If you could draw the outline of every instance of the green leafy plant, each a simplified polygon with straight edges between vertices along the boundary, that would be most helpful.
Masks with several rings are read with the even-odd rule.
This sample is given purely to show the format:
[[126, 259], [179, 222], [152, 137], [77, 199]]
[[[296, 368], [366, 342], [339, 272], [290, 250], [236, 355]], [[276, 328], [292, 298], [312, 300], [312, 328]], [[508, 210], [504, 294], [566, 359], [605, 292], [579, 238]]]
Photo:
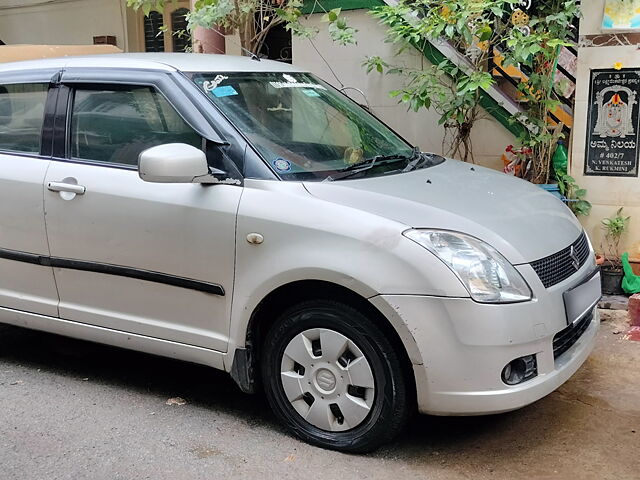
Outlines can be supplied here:
[[572, 45], [571, 39], [574, 33], [573, 21], [581, 14], [577, 0], [536, 0], [529, 12], [530, 18], [527, 28], [512, 28], [506, 41], [505, 65], [513, 64], [527, 67], [531, 72], [526, 80], [520, 83], [518, 87], [523, 113], [516, 118], [527, 127], [521, 143], [533, 149], [532, 162], [526, 178], [535, 183], [548, 183], [551, 171], [551, 159], [554, 152], [557, 139], [557, 127], [550, 122], [549, 114], [561, 105], [555, 79], [555, 74], [562, 47]]
[[561, 46], [568, 45], [572, 32], [572, 23], [579, 11], [576, 0], [537, 0], [527, 13], [519, 12], [527, 19], [516, 22], [513, 16], [520, 2], [516, 0], [400, 0], [397, 4], [375, 8], [372, 13], [387, 29], [387, 41], [397, 44], [400, 50], [413, 47], [423, 51], [433, 45], [440, 45], [445, 42], [465, 55], [465, 61], [456, 63], [446, 60], [436, 65], [423, 63], [420, 68], [408, 68], [402, 64], [389, 65], [379, 57], [371, 56], [364, 62], [368, 72], [374, 71], [400, 76], [403, 80], [403, 88], [390, 93], [415, 111], [421, 108], [434, 109], [440, 116], [440, 122], [445, 128], [445, 150], [461, 159], [473, 161], [471, 131], [483, 114], [479, 104], [482, 93], [494, 84], [491, 69], [493, 64], [526, 66], [532, 73], [519, 87], [524, 112], [513, 120], [525, 124], [526, 132], [521, 141], [533, 150], [530, 168], [521, 170], [528, 180], [538, 183], [548, 183], [550, 163], [557, 137], [548, 121], [548, 113], [558, 105], [553, 78]]
[[[301, 24], [302, 13], [301, 8], [303, 4], [302, 0], [197, 0], [186, 17], [188, 30], [193, 31], [197, 26], [209, 29], [222, 27], [228, 31], [237, 30], [242, 48], [254, 54], [259, 54], [270, 31], [276, 26], [283, 25], [295, 35], [309, 38], [315, 36], [318, 30]], [[316, 1], [318, 11], [326, 13], [323, 19], [328, 25], [328, 33], [335, 42], [341, 45], [347, 45], [356, 42], [355, 36], [356, 30], [348, 25], [339, 8], [328, 11], [324, 10], [321, 2]], [[127, 0], [127, 5], [135, 10], [141, 9], [146, 16], [152, 10], [163, 11], [166, 0]]]
[[568, 175], [556, 172], [556, 176], [558, 181], [558, 185], [561, 194], [569, 200], [569, 206], [576, 216], [588, 216], [593, 205], [585, 199], [587, 193], [586, 189], [581, 188], [576, 182], [574, 178]]
[[494, 81], [487, 67], [489, 60], [494, 58], [495, 52], [489, 45], [506, 41], [509, 28], [503, 17], [517, 0], [498, 0], [494, 1], [474, 0], [401, 0], [397, 5], [380, 7], [373, 10], [372, 14], [387, 26], [387, 41], [398, 45], [400, 51], [413, 47], [423, 50], [431, 43], [447, 41], [455, 48], [466, 54], [467, 60], [459, 65], [446, 59], [438, 64], [423, 63], [419, 68], [409, 68], [401, 64], [390, 65], [377, 56], [368, 57], [364, 62], [368, 72], [375, 71], [403, 77], [403, 87], [389, 93], [416, 111], [425, 108], [434, 110], [440, 115], [439, 124], [445, 128], [444, 151], [466, 161], [473, 161], [473, 151], [471, 139], [472, 128], [482, 116], [483, 112], [479, 105], [481, 93], [493, 85]]
[[322, 18], [322, 21], [328, 23], [328, 32], [331, 39], [342, 46], [355, 43], [355, 35], [357, 30], [349, 26], [345, 18], [340, 16], [341, 12], [341, 8], [335, 8], [326, 13]]
[[615, 215], [602, 220], [602, 227], [605, 233], [604, 236], [604, 240], [606, 244], [604, 251], [605, 257], [605, 263], [611, 268], [616, 269], [621, 267], [620, 258], [621, 254], [620, 253], [619, 247], [622, 235], [627, 231], [630, 220], [630, 216], [622, 216], [623, 206], [617, 210]]

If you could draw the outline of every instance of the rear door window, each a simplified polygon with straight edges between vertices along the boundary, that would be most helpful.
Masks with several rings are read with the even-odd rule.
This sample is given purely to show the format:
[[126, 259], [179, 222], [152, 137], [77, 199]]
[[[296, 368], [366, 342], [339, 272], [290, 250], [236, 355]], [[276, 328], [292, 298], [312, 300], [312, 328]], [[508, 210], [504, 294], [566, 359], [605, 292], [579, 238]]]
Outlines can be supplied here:
[[143, 87], [133, 86], [113, 89], [101, 87], [75, 90], [71, 117], [70, 156], [74, 158], [120, 165], [137, 165], [139, 153], [147, 148], [168, 143], [185, 143], [202, 149], [202, 138], [188, 125], [163, 96], [152, 87]]
[[40, 150], [41, 137], [45, 104], [49, 84], [11, 84], [9, 85], [0, 85], [0, 150], [2, 151], [38, 154]]

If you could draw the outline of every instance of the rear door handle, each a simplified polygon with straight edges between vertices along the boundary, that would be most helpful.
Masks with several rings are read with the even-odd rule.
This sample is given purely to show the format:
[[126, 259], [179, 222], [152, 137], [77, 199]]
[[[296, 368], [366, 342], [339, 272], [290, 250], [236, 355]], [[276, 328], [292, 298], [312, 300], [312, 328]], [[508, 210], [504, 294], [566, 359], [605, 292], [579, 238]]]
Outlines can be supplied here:
[[84, 186], [70, 183], [58, 182], [48, 182], [47, 186], [48, 190], [56, 192], [68, 192], [73, 193], [79, 195], [83, 195], [87, 189]]

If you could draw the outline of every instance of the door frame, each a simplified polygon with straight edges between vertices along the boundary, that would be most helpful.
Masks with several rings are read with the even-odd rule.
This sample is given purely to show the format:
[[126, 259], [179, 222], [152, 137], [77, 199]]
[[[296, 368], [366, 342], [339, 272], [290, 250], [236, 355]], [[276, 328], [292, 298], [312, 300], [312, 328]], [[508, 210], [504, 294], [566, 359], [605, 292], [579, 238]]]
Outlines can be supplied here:
[[[51, 157], [51, 149], [53, 138], [51, 130], [52, 122], [51, 116], [55, 109], [58, 94], [54, 80], [59, 72], [59, 68], [42, 68], [38, 69], [17, 70], [0, 73], [0, 85], [9, 85], [41, 84], [47, 86], [46, 94], [44, 100], [42, 122], [40, 132], [40, 144], [37, 152], [22, 152], [0, 149], [0, 154], [12, 157], [28, 159], [36, 165], [41, 161], [44, 169], [42, 179], [44, 180]], [[41, 268], [44, 276], [46, 267], [49, 271], [51, 280], [50, 286], [55, 290], [50, 295], [51, 308], [56, 310], [46, 314], [57, 315], [57, 303], [59, 299], [52, 268], [47, 259], [50, 252], [46, 232], [44, 212], [40, 211], [38, 214], [42, 223], [42, 245], [36, 250], [24, 251], [25, 245], [19, 245], [20, 249], [12, 249], [7, 247], [17, 248], [10, 244], [0, 245], [0, 259], [11, 261], [24, 265], [18, 268], [30, 268], [26, 264], [35, 265], [38, 272]], [[1, 307], [3, 311], [18, 311], [11, 309], [20, 308], [24, 311], [37, 311], [37, 304], [8, 307], [6, 304]], [[34, 194], [39, 187], [41, 196], [42, 183], [36, 181], [34, 185]], [[43, 310], [33, 314], [44, 314]], [[22, 291], [23, 296], [28, 292]]]
[[[70, 158], [68, 145], [70, 134], [71, 111], [73, 99], [73, 89], [82, 85], [129, 86], [142, 86], [153, 87], [163, 96], [190, 127], [211, 144], [220, 146], [228, 157], [236, 164], [241, 183], [243, 183], [245, 174], [246, 151], [253, 148], [244, 137], [214, 105], [186, 74], [169, 68], [155, 70], [147, 69], [89, 67], [75, 67], [62, 70], [58, 81], [59, 97], [55, 105], [54, 121], [51, 127], [53, 134], [52, 156], [54, 160], [78, 163], [101, 164], [97, 162]], [[107, 164], [112, 168], [136, 169], [138, 167]], [[274, 175], [266, 177], [276, 179]]]
[[72, 95], [72, 89], [80, 85], [131, 86], [145, 86], [154, 88], [163, 96], [190, 127], [202, 137], [215, 144], [222, 145], [229, 145], [221, 134], [216, 131], [211, 123], [202, 113], [201, 109], [194, 105], [191, 98], [185, 92], [182, 85], [178, 84], [171, 72], [138, 69], [116, 68], [68, 68], [63, 71], [59, 79], [62, 95], [61, 101], [57, 102], [55, 120], [54, 157], [59, 160], [71, 160], [68, 156], [68, 148], [67, 141], [71, 117]]

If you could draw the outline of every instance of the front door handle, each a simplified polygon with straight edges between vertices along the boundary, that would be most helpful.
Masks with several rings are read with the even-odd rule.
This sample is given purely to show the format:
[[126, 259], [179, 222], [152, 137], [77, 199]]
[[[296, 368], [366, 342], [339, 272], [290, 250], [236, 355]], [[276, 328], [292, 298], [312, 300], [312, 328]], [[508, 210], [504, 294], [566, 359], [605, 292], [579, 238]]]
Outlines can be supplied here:
[[47, 186], [48, 190], [56, 192], [68, 192], [73, 193], [79, 195], [83, 195], [87, 189], [84, 186], [70, 183], [60, 182], [48, 182]]

